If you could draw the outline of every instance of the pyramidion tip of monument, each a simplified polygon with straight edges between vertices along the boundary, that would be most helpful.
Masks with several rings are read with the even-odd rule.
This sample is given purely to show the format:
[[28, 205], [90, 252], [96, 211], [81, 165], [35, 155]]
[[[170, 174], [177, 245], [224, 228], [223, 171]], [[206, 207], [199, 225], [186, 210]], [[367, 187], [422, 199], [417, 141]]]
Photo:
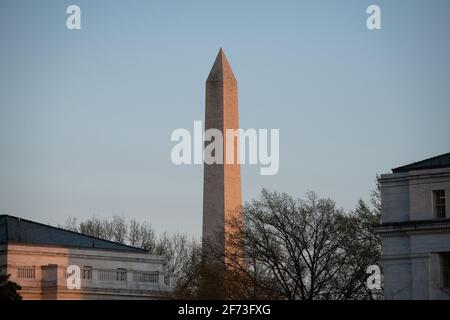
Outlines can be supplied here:
[[232, 80], [236, 81], [236, 79], [224, 51], [221, 46], [214, 63], [207, 79], [207, 82], [216, 82], [221, 81]]

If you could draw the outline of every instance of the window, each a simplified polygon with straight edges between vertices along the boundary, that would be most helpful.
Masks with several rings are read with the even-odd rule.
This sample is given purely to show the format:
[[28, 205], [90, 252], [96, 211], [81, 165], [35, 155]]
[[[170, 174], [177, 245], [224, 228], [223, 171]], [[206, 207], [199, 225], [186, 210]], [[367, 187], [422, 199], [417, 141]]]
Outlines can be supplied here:
[[442, 253], [441, 256], [442, 277], [442, 283], [444, 288], [450, 288], [450, 253]]
[[35, 279], [35, 267], [33, 266], [27, 267], [29, 266], [25, 266], [21, 267], [18, 267], [17, 270], [17, 277], [21, 279]]
[[84, 266], [81, 270], [81, 279], [86, 280], [92, 280], [92, 267], [86, 266]]
[[127, 271], [124, 269], [119, 268], [116, 275], [116, 281], [120, 281], [122, 282], [127, 280]]
[[124, 269], [118, 269], [114, 270], [111, 269], [107, 270], [100, 270], [99, 273], [99, 280], [102, 281], [115, 281], [126, 282], [127, 280], [127, 271]]
[[445, 190], [436, 190], [432, 192], [434, 193], [433, 194], [434, 210], [436, 219], [437, 218], [445, 218], [446, 216]]
[[156, 272], [134, 272], [133, 275], [133, 281], [138, 282], [147, 282], [157, 284], [159, 283], [159, 274], [156, 270]]

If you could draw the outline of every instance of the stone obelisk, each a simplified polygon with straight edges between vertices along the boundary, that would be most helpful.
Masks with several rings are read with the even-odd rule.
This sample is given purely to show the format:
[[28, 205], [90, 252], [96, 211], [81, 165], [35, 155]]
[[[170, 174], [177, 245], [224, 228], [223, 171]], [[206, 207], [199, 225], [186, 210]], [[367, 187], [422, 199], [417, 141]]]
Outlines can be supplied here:
[[232, 249], [228, 247], [225, 237], [226, 223], [227, 219], [234, 216], [242, 219], [240, 210], [242, 205], [241, 188], [240, 165], [237, 160], [238, 158], [239, 142], [237, 137], [229, 145], [234, 145], [234, 156], [235, 160], [233, 164], [227, 163], [226, 158], [227, 152], [231, 152], [227, 147], [227, 140], [226, 129], [239, 129], [238, 112], [238, 99], [237, 82], [223, 50], [220, 49], [206, 82], [205, 127], [205, 131], [212, 128], [220, 130], [223, 136], [223, 164], [204, 164], [203, 212], [203, 243], [212, 244], [216, 254], [222, 255]]

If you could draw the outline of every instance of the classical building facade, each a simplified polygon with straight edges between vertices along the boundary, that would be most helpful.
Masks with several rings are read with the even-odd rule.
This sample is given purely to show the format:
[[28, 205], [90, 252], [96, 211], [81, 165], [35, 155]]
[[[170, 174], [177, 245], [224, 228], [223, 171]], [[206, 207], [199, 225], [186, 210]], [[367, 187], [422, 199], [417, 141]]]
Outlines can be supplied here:
[[450, 186], [450, 153], [442, 155], [393, 169], [391, 174], [383, 174], [379, 180], [381, 186], [382, 206], [382, 224], [378, 229], [383, 241], [383, 270], [385, 299], [450, 299], [450, 208], [449, 204]]
[[165, 261], [163, 257], [150, 255], [144, 250], [61, 229], [15, 217], [0, 214], [0, 274], [11, 274], [10, 280], [18, 283], [22, 288], [20, 294], [25, 299], [153, 299], [164, 298], [172, 289], [172, 279], [165, 271]]

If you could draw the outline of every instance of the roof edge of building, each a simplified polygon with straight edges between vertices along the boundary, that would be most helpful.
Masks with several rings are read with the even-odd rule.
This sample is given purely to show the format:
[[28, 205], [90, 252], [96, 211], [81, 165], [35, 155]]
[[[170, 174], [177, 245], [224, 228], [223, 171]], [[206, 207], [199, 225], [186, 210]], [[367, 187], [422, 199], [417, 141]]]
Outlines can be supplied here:
[[[14, 216], [7, 214], [0, 214], [0, 219], [4, 217], [4, 218], [8, 218], [13, 219], [17, 221], [22, 221], [43, 227], [52, 229], [73, 234], [84, 237], [89, 238], [93, 240], [104, 242], [118, 246], [124, 249], [114, 248], [99, 248], [93, 247], [92, 249], [108, 250], [115, 251], [122, 251], [137, 252], [148, 253], [148, 250], [136, 247], [105, 239], [97, 237], [66, 229], [49, 225], [19, 217]], [[6, 222], [6, 243], [15, 243], [9, 240], [8, 227], [8, 222]], [[82, 246], [74, 246], [72, 247], [83, 248], [87, 248]], [[45, 245], [45, 243], [35, 243], [41, 245]], [[67, 247], [67, 245], [62, 245], [60, 246]], [[31, 241], [30, 244], [34, 244]], [[21, 243], [26, 243], [25, 241]], [[52, 245], [51, 243], [47, 245]]]

